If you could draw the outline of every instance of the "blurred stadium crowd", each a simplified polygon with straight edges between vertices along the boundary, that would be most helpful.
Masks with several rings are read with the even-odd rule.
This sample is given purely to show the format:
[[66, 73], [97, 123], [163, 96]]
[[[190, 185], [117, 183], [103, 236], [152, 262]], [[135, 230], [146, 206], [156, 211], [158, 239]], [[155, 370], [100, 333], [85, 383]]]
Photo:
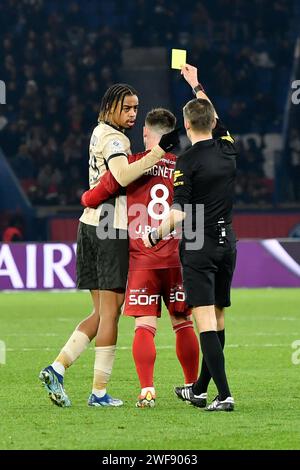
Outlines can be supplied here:
[[[239, 204], [257, 204], [272, 203], [274, 172], [268, 170], [265, 157], [271, 142], [264, 136], [281, 134], [283, 113], [293, 58], [294, 38], [290, 33], [294, 0], [255, 0], [248, 2], [241, 0], [178, 1], [160, 0], [112, 0], [108, 1], [86, 0], [83, 9], [80, 1], [38, 0], [9, 0], [0, 3], [0, 77], [7, 85], [8, 104], [0, 108], [0, 145], [34, 205], [78, 205], [81, 192], [87, 187], [87, 156], [90, 133], [96, 121], [101, 97], [108, 86], [122, 79], [118, 72], [122, 61], [122, 47], [171, 47], [186, 48], [191, 62], [199, 67], [201, 79], [221, 116], [233, 134], [241, 136], [239, 143], [242, 154], [239, 164], [236, 197]], [[170, 72], [170, 85], [175, 112], [180, 115], [186, 91], [178, 77]], [[295, 132], [291, 160], [300, 170], [300, 146], [299, 133]]]

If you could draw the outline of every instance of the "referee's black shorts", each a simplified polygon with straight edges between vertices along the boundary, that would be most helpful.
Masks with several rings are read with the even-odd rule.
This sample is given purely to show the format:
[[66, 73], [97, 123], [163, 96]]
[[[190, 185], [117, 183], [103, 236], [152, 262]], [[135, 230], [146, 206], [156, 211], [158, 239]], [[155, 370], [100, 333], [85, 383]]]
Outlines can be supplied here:
[[232, 280], [236, 262], [236, 242], [235, 235], [231, 227], [228, 227], [226, 240], [224, 246], [218, 245], [218, 239], [216, 235], [206, 233], [204, 237], [204, 247], [200, 250], [194, 251], [185, 249], [183, 241], [180, 248], [180, 255], [183, 273], [183, 282], [187, 304], [193, 307], [215, 305], [221, 308], [231, 306], [230, 292]]
[[99, 239], [96, 232], [97, 227], [85, 224], [80, 222], [78, 227], [76, 271], [77, 271], [77, 289], [100, 290], [125, 290], [127, 281], [128, 267], [128, 237], [125, 239]]

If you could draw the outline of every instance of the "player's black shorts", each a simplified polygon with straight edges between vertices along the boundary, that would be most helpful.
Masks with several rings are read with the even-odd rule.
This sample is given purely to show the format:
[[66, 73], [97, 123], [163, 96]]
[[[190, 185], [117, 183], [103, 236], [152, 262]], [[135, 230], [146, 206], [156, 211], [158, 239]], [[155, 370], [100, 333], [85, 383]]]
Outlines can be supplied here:
[[96, 290], [125, 290], [126, 286], [128, 270], [128, 237], [125, 239], [98, 239], [96, 231], [97, 227], [85, 224], [80, 222], [78, 229], [77, 244], [77, 288], [81, 289]]
[[186, 301], [189, 305], [194, 307], [201, 306], [215, 305], [221, 308], [231, 306], [230, 294], [231, 284], [236, 262], [236, 242], [235, 235], [231, 227], [227, 227], [227, 234], [224, 246], [218, 245], [218, 238], [213, 234], [205, 233], [204, 240], [204, 245], [201, 250], [193, 251], [194, 250], [187, 251], [182, 241], [180, 251], [180, 255], [183, 272], [183, 284], [186, 295]]

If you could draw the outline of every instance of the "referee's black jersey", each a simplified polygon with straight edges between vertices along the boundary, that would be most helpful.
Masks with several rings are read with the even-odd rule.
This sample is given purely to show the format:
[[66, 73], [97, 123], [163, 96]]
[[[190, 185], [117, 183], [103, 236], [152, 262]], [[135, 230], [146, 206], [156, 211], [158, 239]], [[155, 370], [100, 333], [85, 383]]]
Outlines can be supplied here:
[[194, 215], [196, 208], [196, 204], [204, 204], [204, 228], [208, 228], [216, 225], [219, 219], [223, 218], [226, 224], [232, 223], [232, 209], [234, 194], [234, 185], [236, 173], [236, 162], [237, 152], [234, 144], [234, 140], [218, 119], [213, 134], [213, 139], [197, 142], [177, 159], [176, 169], [174, 175], [174, 205], [180, 205], [183, 210], [185, 204], [192, 204], [192, 212]]

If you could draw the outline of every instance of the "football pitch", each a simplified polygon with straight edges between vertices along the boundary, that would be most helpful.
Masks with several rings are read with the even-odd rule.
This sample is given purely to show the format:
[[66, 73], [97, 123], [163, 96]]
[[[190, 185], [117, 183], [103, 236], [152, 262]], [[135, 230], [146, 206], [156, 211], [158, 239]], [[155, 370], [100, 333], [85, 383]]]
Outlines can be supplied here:
[[[184, 382], [176, 356], [174, 335], [166, 312], [160, 320], [156, 337], [157, 355], [155, 374], [157, 403], [154, 409], [135, 409], [135, 401], [140, 390], [131, 354], [133, 319], [124, 318], [120, 320], [118, 350], [109, 390], [113, 395], [124, 400], [124, 406], [120, 408], [94, 408], [86, 406], [93, 375], [94, 352], [91, 346], [66, 374], [65, 387], [72, 401], [72, 407], [63, 409], [52, 405], [37, 377], [40, 370], [51, 362], [76, 325], [91, 309], [89, 293], [0, 293], [0, 340], [6, 344], [6, 364], [0, 366], [0, 449], [91, 449], [104, 450], [127, 449], [162, 450], [189, 449], [300, 449], [300, 362], [300, 318], [300, 289], [233, 290], [233, 306], [228, 309], [226, 331], [226, 360], [228, 376], [237, 409], [232, 413], [208, 413], [178, 400], [173, 393], [173, 387]], [[217, 394], [212, 383], [208, 392], [210, 401]]]

